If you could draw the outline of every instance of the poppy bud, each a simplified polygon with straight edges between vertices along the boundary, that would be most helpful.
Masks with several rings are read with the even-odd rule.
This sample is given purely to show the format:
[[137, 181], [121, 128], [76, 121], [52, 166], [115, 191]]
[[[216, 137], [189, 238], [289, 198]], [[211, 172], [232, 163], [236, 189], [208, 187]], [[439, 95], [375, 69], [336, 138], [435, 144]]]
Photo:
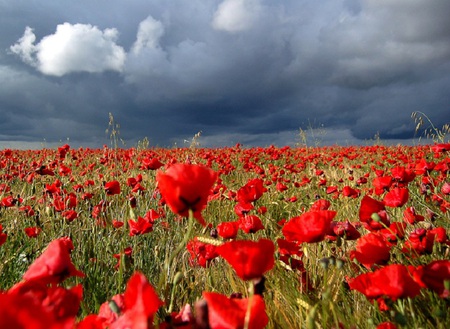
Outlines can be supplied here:
[[330, 263], [329, 258], [322, 258], [319, 262], [320, 266], [324, 269], [326, 270], [326, 268], [327, 270]]
[[376, 213], [374, 213], [371, 215], [371, 219], [376, 222], [380, 222], [381, 220], [380, 216]]
[[341, 259], [337, 259], [336, 262], [336, 266], [338, 269], [342, 269], [344, 265], [344, 261]]
[[120, 314], [121, 312], [119, 307], [115, 301], [113, 300], [111, 300], [108, 305], [112, 312], [117, 313], [115, 314]]

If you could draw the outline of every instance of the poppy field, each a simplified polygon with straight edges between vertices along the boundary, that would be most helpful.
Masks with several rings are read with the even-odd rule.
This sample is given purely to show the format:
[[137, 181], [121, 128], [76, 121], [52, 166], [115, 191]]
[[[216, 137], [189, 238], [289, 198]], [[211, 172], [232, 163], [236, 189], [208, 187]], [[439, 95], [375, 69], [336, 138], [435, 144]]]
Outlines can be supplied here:
[[419, 146], [287, 147], [246, 148], [239, 145], [225, 148], [133, 148], [73, 149], [67, 144], [54, 149], [0, 150], [0, 328], [75, 328], [79, 329], [124, 328], [450, 328], [450, 143]]

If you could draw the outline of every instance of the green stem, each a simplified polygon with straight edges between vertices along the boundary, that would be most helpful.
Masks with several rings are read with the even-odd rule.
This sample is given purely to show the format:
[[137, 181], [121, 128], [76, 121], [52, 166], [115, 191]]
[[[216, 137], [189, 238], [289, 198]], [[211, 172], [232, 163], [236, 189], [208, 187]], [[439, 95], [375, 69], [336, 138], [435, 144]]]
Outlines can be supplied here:
[[158, 284], [158, 290], [161, 291], [164, 283], [164, 278], [166, 283], [170, 282], [170, 271], [173, 264], [176, 259], [185, 247], [191, 236], [192, 231], [194, 226], [195, 219], [192, 210], [189, 210], [188, 225], [187, 231], [182, 240], [175, 250], [171, 253], [169, 257], [166, 256], [166, 259], [164, 263], [164, 268], [163, 272], [160, 277]]
[[169, 266], [173, 263], [174, 260], [178, 255], [185, 247], [190, 238], [192, 230], [193, 230], [193, 224], [195, 219], [193, 215], [193, 211], [189, 209], [188, 228], [186, 234], [185, 234], [183, 239], [172, 254], [171, 255], [168, 262]]
[[249, 289], [249, 294], [247, 308], [245, 316], [244, 329], [248, 329], [249, 328], [251, 312], [252, 301], [254, 294], [254, 286], [253, 282], [250, 282]]

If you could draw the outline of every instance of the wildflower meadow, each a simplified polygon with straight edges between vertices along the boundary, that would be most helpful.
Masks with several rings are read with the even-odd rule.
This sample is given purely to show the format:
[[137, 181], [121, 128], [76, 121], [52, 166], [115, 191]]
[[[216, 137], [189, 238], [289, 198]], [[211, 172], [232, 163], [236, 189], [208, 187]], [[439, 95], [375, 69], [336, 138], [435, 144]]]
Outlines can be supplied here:
[[67, 144], [54, 149], [0, 151], [0, 328], [75, 328], [79, 329], [132, 328], [450, 328], [450, 282], [450, 143], [415, 146], [252, 147], [200, 148], [125, 148], [105, 146], [101, 149], [73, 148]]

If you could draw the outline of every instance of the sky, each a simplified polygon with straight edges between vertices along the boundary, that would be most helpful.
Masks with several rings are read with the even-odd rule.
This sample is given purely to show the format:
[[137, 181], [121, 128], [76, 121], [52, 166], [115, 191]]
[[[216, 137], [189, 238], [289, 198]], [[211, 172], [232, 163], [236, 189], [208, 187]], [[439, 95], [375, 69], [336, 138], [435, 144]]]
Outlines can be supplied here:
[[438, 128], [450, 122], [450, 1], [446, 0], [156, 0], [38, 0], [0, 0], [0, 148], [36, 148], [67, 144], [76, 147], [100, 147], [111, 144], [110, 113], [118, 126], [119, 146], [134, 147], [147, 138], [151, 147], [187, 146], [200, 131], [199, 145], [206, 147], [232, 146], [239, 143], [245, 146], [294, 145], [305, 142], [299, 130], [306, 132], [306, 142], [324, 145], [358, 145], [379, 138], [386, 143], [410, 143], [418, 138], [411, 113], [421, 111]]

